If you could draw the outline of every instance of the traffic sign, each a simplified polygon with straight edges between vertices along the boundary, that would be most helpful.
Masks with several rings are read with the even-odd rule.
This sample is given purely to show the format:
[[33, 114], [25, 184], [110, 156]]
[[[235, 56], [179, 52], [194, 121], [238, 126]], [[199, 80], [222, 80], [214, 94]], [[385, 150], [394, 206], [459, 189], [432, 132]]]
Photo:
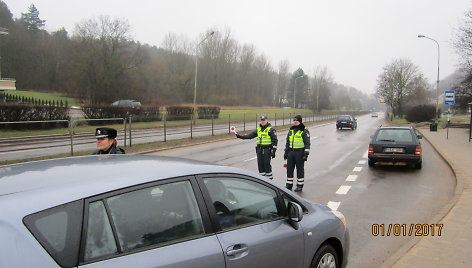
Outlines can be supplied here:
[[230, 129], [230, 131], [236, 134], [237, 134], [236, 129], [234, 126], [231, 126]]
[[455, 91], [445, 91], [444, 104], [454, 105], [455, 103]]

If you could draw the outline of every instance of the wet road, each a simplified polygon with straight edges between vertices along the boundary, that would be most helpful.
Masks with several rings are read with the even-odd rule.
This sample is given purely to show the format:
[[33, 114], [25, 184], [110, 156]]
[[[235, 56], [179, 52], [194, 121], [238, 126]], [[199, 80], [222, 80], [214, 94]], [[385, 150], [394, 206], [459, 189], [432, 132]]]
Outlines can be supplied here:
[[[346, 217], [351, 236], [351, 250], [349, 258], [349, 267], [377, 267], [412, 237], [406, 236], [372, 236], [372, 224], [403, 224], [407, 225], [429, 223], [433, 216], [451, 199], [455, 185], [453, 173], [440, 157], [426, 141], [422, 139], [423, 153], [423, 169], [417, 170], [406, 167], [383, 167], [369, 168], [367, 164], [367, 149], [370, 138], [380, 123], [380, 119], [367, 116], [358, 117], [358, 129], [353, 131], [349, 130], [336, 131], [334, 123], [314, 127], [310, 127], [312, 147], [310, 156], [305, 166], [305, 187], [300, 195], [307, 199], [327, 205], [344, 213]], [[257, 172], [257, 166], [253, 140], [232, 140], [160, 152], [154, 154], [183, 157], [237, 167]], [[285, 131], [279, 134], [279, 150], [276, 157], [272, 162], [275, 181], [281, 185], [285, 184], [285, 170], [283, 166], [283, 148], [285, 144], [286, 135]]]

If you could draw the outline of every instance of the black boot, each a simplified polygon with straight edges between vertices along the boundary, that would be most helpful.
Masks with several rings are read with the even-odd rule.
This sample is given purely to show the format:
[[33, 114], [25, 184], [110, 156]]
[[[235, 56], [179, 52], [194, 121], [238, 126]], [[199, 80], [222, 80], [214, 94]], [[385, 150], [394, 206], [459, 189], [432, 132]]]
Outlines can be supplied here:
[[297, 186], [295, 190], [295, 192], [297, 192], [302, 191], [303, 187], [304, 186], [298, 185]]
[[286, 188], [290, 190], [292, 190], [293, 184], [290, 184], [286, 183]]

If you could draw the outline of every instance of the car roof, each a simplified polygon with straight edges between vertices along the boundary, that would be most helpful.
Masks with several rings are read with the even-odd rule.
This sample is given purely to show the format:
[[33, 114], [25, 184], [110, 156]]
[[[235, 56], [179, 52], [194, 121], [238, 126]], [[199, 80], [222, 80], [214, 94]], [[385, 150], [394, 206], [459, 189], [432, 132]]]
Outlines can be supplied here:
[[379, 129], [406, 129], [411, 130], [414, 128], [411, 126], [380, 126]]
[[216, 165], [204, 162], [178, 158], [159, 156], [120, 155], [98, 155], [94, 156], [71, 157], [59, 159], [38, 161], [11, 165], [0, 166], [0, 207], [3, 200], [20, 200], [24, 202], [48, 199], [52, 206], [69, 202], [122, 188], [163, 179], [209, 173], [231, 173], [244, 174], [250, 176], [257, 176], [257, 174], [237, 168]]

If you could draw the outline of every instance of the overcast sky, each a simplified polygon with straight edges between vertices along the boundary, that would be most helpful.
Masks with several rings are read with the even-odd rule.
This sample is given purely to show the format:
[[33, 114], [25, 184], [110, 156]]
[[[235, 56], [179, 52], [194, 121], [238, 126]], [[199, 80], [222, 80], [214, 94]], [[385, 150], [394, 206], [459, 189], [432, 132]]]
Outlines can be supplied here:
[[46, 30], [53, 31], [63, 27], [71, 34], [76, 23], [100, 15], [106, 15], [128, 19], [132, 27], [135, 40], [152, 45], [159, 46], [166, 34], [170, 32], [186, 36], [193, 41], [203, 32], [211, 27], [230, 28], [234, 37], [241, 43], [250, 43], [255, 45], [259, 53], [263, 53], [271, 59], [272, 66], [276, 69], [280, 60], [286, 59], [290, 62], [291, 72], [300, 66], [307, 74], [311, 75], [315, 66], [327, 66], [337, 83], [355, 87], [365, 92], [373, 93], [376, 86], [376, 80], [384, 65], [396, 58], [408, 58], [413, 61], [433, 84], [436, 80], [437, 72], [437, 46], [432, 40], [416, 38], [419, 33], [434, 38], [439, 42], [441, 51], [440, 66], [440, 79], [454, 72], [458, 65], [458, 58], [452, 44], [455, 32], [464, 18], [464, 13], [472, 7], [472, 0], [294, 0], [290, 1], [270, 0], [152, 0], [12, 0], [4, 0], [15, 17], [19, 17], [33, 3], [40, 12], [40, 17], [46, 20]]

